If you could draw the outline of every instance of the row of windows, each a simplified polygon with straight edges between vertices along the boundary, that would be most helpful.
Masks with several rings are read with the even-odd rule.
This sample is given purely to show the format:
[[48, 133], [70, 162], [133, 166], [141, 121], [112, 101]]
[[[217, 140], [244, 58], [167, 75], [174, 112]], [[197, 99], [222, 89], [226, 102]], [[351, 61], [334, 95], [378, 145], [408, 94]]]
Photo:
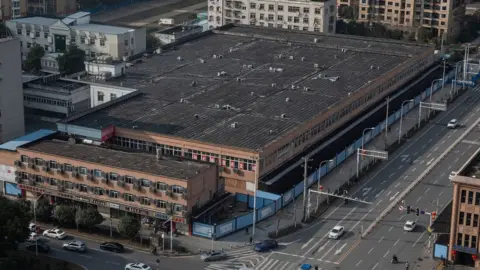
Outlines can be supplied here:
[[[104, 96], [105, 96], [103, 92], [102, 91], [98, 91], [97, 94], [97, 101], [102, 102], [104, 101]], [[118, 96], [114, 93], [110, 93], [110, 100], [116, 99], [117, 97]]]
[[42, 159], [38, 158], [31, 158], [22, 154], [21, 161], [25, 163], [30, 163], [34, 164], [38, 166], [45, 166], [53, 170], [62, 170], [70, 173], [74, 172], [80, 175], [85, 176], [90, 175], [96, 178], [104, 178], [113, 181], [119, 181], [123, 182], [127, 184], [131, 184], [140, 186], [145, 187], [149, 187], [153, 186], [156, 190], [165, 191], [169, 190], [176, 194], [187, 194], [187, 189], [181, 186], [174, 185], [170, 186], [168, 184], [161, 182], [154, 182], [147, 179], [136, 179], [135, 177], [126, 175], [122, 176], [116, 173], [112, 172], [104, 172], [98, 169], [89, 170], [88, 168], [84, 167], [77, 167], [70, 164], [62, 164], [55, 161], [46, 161]]
[[[266, 19], [270, 21], [271, 21], [275, 20], [275, 16], [272, 14], [268, 14], [267, 18], [266, 16], [265, 18], [265, 14], [259, 14], [259, 18], [260, 20], [264, 20]], [[290, 22], [296, 23], [300, 23], [300, 17], [292, 16], [287, 16], [287, 21]], [[308, 24], [310, 21], [311, 20], [307, 17], [304, 17], [302, 20], [303, 23]], [[278, 21], [282, 21], [284, 20], [284, 16], [282, 15], [278, 15], [276, 16]], [[319, 24], [321, 19], [318, 18], [314, 18], [313, 20], [314, 24]], [[250, 19], [256, 19], [256, 13], [251, 13], [250, 15]]]
[[182, 154], [182, 148], [139, 140], [122, 137], [115, 137], [115, 144], [124, 148], [139, 150], [152, 153], [157, 153], [157, 149], [159, 149], [161, 155], [176, 156], [199, 161], [214, 163], [224, 166], [242, 170], [253, 171], [255, 170], [255, 160], [243, 159], [230, 156], [221, 156], [217, 154], [189, 149], [184, 149]]
[[458, 233], [457, 236], [457, 245], [469, 248], [477, 248], [477, 236], [473, 236], [466, 234]]
[[[305, 7], [301, 8], [297, 6], [288, 6], [288, 12], [295, 13], [299, 13], [301, 9], [304, 13], [310, 13], [310, 9], [309, 7]], [[268, 11], [275, 11], [275, 7], [273, 4], [269, 4], [268, 7]], [[265, 4], [258, 4], [258, 9], [261, 10], [265, 10]], [[277, 11], [284, 11], [284, 6], [282, 5], [278, 5], [277, 7]], [[255, 3], [250, 3], [250, 7], [251, 9], [255, 9], [257, 8], [257, 4]], [[315, 14], [321, 14], [321, 8], [315, 8], [314, 11]], [[330, 8], [330, 12], [333, 12], [334, 8], [333, 4], [329, 7]]]
[[163, 208], [165, 209], [169, 208], [176, 212], [180, 212], [186, 210], [186, 208], [184, 205], [172, 203], [166, 201], [154, 199], [144, 196], [138, 196], [131, 194], [127, 193], [123, 193], [113, 190], [109, 190], [99, 187], [65, 181], [53, 178], [46, 178], [42, 176], [30, 174], [22, 172], [21, 176], [23, 180], [28, 180], [36, 183], [43, 184], [48, 184], [54, 186], [63, 186], [65, 189], [76, 190], [79, 192], [97, 195], [100, 196], [107, 196], [110, 198], [117, 199], [122, 198], [126, 201], [131, 202], [137, 202], [143, 205], [154, 205], [159, 208]]
[[[474, 204], [478, 206], [480, 206], [480, 192], [469, 191], [462, 189], [461, 192], [461, 203]], [[467, 198], [467, 194], [468, 192], [468, 196]], [[475, 194], [475, 198], [474, 196]]]
[[[470, 213], [460, 212], [459, 215], [459, 224], [462, 225], [477, 227], [478, 227], [479, 221], [479, 215]], [[473, 216], [473, 221], [472, 219]]]
[[40, 97], [38, 96], [24, 95], [24, 100], [27, 101], [31, 102], [42, 103], [50, 105], [65, 107], [67, 107], [71, 106], [71, 101], [60, 100], [51, 98]]

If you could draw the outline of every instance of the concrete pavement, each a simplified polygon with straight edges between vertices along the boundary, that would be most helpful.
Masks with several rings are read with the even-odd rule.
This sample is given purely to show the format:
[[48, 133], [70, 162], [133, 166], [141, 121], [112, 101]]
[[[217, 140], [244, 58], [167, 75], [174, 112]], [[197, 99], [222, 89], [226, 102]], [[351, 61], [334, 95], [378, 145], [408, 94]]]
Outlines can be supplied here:
[[[456, 132], [461, 132], [461, 129], [446, 132], [446, 123], [452, 118], [458, 118], [462, 124], [472, 123], [479, 113], [472, 100], [476, 100], [480, 94], [479, 92], [469, 91], [452, 105], [450, 110], [434, 119], [434, 122], [429, 124], [423, 134], [413, 137], [407, 146], [393, 156], [381, 170], [370, 175], [368, 182], [364, 183], [352, 196], [375, 202], [372, 206], [362, 205], [351, 203], [347, 205], [341, 205], [327, 212], [323, 220], [306, 230], [291, 236], [281, 239], [285, 241], [294, 241], [296, 237], [299, 240], [282, 251], [275, 252], [259, 265], [256, 269], [268, 270], [283, 267], [287, 269], [293, 269], [303, 262], [309, 262], [321, 265], [321, 267], [332, 268], [341, 263], [345, 256], [353, 250], [358, 240], [362, 225], [368, 226], [385, 207], [390, 202], [412, 181], [420, 175], [424, 168], [443, 152], [457, 137]], [[346, 229], [346, 235], [339, 240], [326, 240], [326, 233], [337, 224], [342, 224]], [[407, 153], [414, 161], [413, 165], [402, 161]], [[353, 266], [349, 264], [345, 269], [350, 269], [356, 265], [358, 261]], [[446, 170], [451, 170], [450, 166], [444, 166]]]

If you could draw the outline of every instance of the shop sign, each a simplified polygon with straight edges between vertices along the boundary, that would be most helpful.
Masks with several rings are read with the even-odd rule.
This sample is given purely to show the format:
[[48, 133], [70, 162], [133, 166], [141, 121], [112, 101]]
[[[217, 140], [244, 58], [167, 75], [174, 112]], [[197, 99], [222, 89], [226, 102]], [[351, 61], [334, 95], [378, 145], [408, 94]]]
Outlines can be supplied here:
[[476, 248], [472, 248], [456, 245], [454, 245], [453, 248], [454, 251], [457, 251], [470, 254], [477, 254], [477, 250]]
[[113, 125], [111, 125], [101, 130], [101, 141], [104, 142], [110, 139], [114, 136], [115, 130], [115, 126]]
[[38, 193], [44, 193], [44, 192], [48, 193], [48, 191], [44, 189], [35, 187], [34, 186], [24, 185], [20, 184], [19, 186], [18, 184], [18, 189], [19, 188], [26, 191]]
[[125, 206], [124, 209], [126, 211], [138, 214], [144, 215], [148, 215], [148, 212], [146, 211], [131, 207], [129, 207]]
[[185, 223], [185, 219], [180, 217], [172, 217], [173, 222], [178, 223]]
[[166, 213], [161, 213], [155, 212], [154, 215], [154, 217], [164, 220], [168, 220], [169, 219], [169, 215], [165, 214]]

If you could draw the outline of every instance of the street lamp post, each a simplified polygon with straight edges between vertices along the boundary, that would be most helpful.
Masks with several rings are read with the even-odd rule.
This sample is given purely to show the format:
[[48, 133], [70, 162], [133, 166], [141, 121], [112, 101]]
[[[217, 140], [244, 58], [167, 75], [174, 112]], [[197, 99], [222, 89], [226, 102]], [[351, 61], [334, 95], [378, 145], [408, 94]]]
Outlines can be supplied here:
[[401, 141], [402, 133], [402, 129], [403, 113], [404, 103], [409, 102], [414, 102], [414, 99], [409, 99], [411, 100], [406, 100], [402, 102], [401, 107], [400, 119], [399, 130], [398, 140], [399, 144]]
[[[331, 160], [325, 160], [320, 162], [319, 169], [319, 176], [317, 190], [320, 191], [321, 172], [322, 166], [324, 163], [333, 162], [333, 159], [329, 159]], [[317, 202], [316, 207], [318, 212], [319, 202], [319, 197], [322, 195], [318, 194], [317, 195]]]
[[[362, 139], [361, 150], [365, 149], [364, 148], [364, 144], [365, 132], [370, 130], [374, 130], [375, 128], [373, 127], [369, 127], [371, 128], [367, 128], [363, 130], [362, 135]], [[387, 129], [387, 126], [384, 127]]]
[[[36, 214], [36, 206], [37, 202], [45, 193], [46, 192], [42, 192], [34, 201], [33, 210], [34, 218], [35, 230], [37, 229]], [[35, 253], [37, 257], [38, 255], [38, 234], [35, 239]]]
[[442, 85], [444, 84], [443, 81], [443, 80], [441, 77], [440, 79], [436, 79], [432, 81], [430, 89], [429, 102], [432, 103], [433, 90], [433, 86], [435, 82], [442, 81]]
[[214, 251], [214, 243], [215, 233], [213, 231], [214, 227], [215, 229], [216, 224], [215, 223], [213, 229], [212, 229], [209, 231], [211, 236], [211, 247], [212, 245], [211, 250], [212, 251]]
[[258, 157], [254, 157], [256, 163], [255, 164], [255, 174], [254, 178], [255, 178], [254, 190], [253, 213], [252, 232], [252, 239], [253, 239], [255, 235], [256, 219], [257, 219], [256, 214], [257, 210], [256, 208], [257, 198], [258, 180], [259, 176], [259, 172], [258, 172], [260, 168], [259, 159]]

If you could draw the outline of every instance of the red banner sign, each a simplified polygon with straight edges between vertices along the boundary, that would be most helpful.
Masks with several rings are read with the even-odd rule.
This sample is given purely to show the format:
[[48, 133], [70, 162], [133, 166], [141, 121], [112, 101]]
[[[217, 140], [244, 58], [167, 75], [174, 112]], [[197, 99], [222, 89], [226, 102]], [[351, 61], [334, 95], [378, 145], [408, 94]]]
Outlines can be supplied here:
[[111, 125], [101, 131], [101, 141], [104, 142], [110, 139], [114, 136], [115, 132], [115, 126], [113, 125]]

